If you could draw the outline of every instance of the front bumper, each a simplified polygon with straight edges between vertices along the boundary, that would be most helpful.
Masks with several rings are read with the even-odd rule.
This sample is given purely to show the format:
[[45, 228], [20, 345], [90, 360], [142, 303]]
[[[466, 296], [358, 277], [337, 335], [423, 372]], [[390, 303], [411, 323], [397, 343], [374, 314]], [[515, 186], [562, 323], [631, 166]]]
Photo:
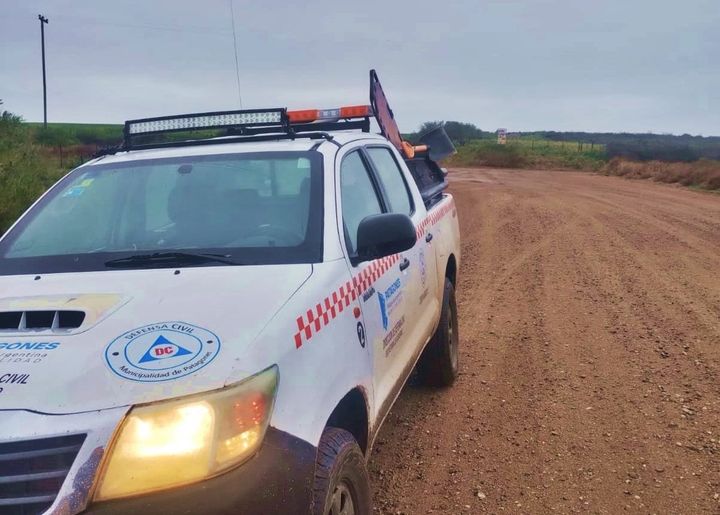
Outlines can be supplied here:
[[244, 514], [306, 514], [310, 511], [316, 450], [311, 444], [271, 427], [267, 431], [262, 447], [256, 456], [239, 467], [217, 477], [194, 484], [136, 497], [92, 504], [86, 513], [107, 515], [134, 514]]
[[271, 427], [267, 431], [264, 442], [256, 456], [237, 468], [214, 478], [194, 484], [135, 497], [91, 504], [92, 490], [103, 456], [116, 428], [127, 412], [127, 407], [69, 415], [47, 415], [22, 411], [0, 411], [0, 444], [71, 435], [86, 434], [85, 438], [51, 506], [45, 511], [46, 515], [74, 515], [80, 513], [105, 514], [235, 514], [274, 513], [307, 514], [311, 507], [316, 447], [289, 434]]
[[[127, 407], [66, 415], [49, 415], [17, 410], [0, 411], [0, 446], [6, 449], [4, 453], [5, 460], [0, 461], [0, 474], [8, 482], [8, 477], [31, 472], [40, 472], [48, 464], [40, 464], [41, 469], [34, 470], [37, 460], [32, 444], [43, 439], [73, 435], [86, 435], [75, 455], [71, 455], [71, 463], [64, 479], [58, 489], [43, 491], [44, 494], [51, 494], [45, 514], [74, 515], [86, 508], [102, 457], [115, 429], [126, 413]], [[32, 497], [36, 485], [43, 481], [30, 481], [19, 485], [6, 482], [0, 485], [0, 496], [6, 501], [0, 504], [0, 513], [8, 513], [2, 509], [16, 510], [9, 513], [37, 513], [38, 505], [33, 504], [29, 498], [26, 503], [22, 501], [27, 497]], [[19, 446], [28, 453], [16, 460], [10, 458], [7, 453], [13, 453], [15, 446]], [[8, 497], [13, 498], [13, 505], [7, 505]], [[53, 468], [51, 463], [49, 469]]]

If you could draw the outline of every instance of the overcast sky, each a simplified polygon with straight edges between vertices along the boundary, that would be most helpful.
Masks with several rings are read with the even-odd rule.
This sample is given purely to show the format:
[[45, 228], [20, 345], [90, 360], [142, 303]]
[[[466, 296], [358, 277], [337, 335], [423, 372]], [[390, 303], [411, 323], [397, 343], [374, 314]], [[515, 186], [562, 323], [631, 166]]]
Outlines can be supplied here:
[[[401, 129], [409, 132], [428, 119], [469, 121], [484, 129], [662, 132], [720, 135], [720, 0], [487, 0], [443, 1], [343, 0], [265, 1], [234, 0], [242, 105], [246, 108], [285, 106], [292, 108], [327, 107], [368, 102], [368, 70], [376, 67]], [[2, 0], [0, 7], [0, 95], [5, 108], [35, 122], [43, 119], [39, 12], [51, 19], [46, 28], [49, 122], [120, 122], [129, 118], [239, 108], [229, 0]]]

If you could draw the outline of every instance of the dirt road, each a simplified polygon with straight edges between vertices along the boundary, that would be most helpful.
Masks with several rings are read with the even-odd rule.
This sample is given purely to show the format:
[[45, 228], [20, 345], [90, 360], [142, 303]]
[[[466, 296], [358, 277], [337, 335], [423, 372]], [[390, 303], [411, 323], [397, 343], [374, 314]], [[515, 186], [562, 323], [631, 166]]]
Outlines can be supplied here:
[[720, 513], [720, 197], [663, 185], [572, 172], [457, 170], [451, 172], [463, 237], [463, 261], [458, 290], [460, 316], [462, 374], [452, 389], [436, 391], [408, 385], [382, 429], [370, 467], [378, 513], [420, 513]]

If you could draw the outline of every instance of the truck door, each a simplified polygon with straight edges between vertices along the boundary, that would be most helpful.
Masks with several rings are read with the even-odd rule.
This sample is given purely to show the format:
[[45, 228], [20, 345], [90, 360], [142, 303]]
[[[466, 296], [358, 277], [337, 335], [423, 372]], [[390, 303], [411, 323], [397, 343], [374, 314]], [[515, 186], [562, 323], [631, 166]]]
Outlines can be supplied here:
[[407, 253], [353, 265], [350, 256], [355, 255], [357, 230], [360, 223], [367, 216], [389, 211], [386, 201], [382, 194], [378, 179], [370, 165], [367, 154], [360, 148], [346, 154], [341, 161], [339, 172], [341, 223], [340, 232], [344, 240], [348, 262], [362, 311], [362, 330], [373, 360], [373, 381], [376, 399], [394, 398], [393, 390], [407, 364], [411, 352], [410, 337], [412, 325], [412, 314], [408, 307], [411, 302], [405, 257]]
[[[430, 337], [435, 325], [439, 309], [435, 252], [432, 246], [432, 235], [418, 229], [418, 240], [414, 248], [404, 253], [410, 264], [404, 272], [408, 286], [407, 290], [410, 297], [408, 301], [409, 316], [412, 320], [410, 337], [417, 352]], [[401, 162], [390, 148], [383, 146], [367, 146], [366, 151], [374, 170], [377, 175], [391, 212], [406, 214], [411, 217], [416, 228], [424, 227], [423, 222], [427, 214], [421, 197], [412, 193], [417, 190], [412, 183], [413, 180], [409, 173], [404, 171]]]

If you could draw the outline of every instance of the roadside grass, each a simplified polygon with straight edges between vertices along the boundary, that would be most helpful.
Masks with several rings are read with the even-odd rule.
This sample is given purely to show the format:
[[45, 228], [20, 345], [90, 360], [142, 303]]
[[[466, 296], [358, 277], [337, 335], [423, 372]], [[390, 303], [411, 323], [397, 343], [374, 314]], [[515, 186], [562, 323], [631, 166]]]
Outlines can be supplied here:
[[34, 140], [43, 145], [55, 147], [65, 147], [77, 145], [109, 145], [116, 144], [122, 140], [122, 134], [123, 126], [115, 124], [93, 124], [71, 123], [49, 123], [45, 130], [42, 123], [25, 123], [24, 125], [29, 128]]
[[614, 158], [600, 171], [606, 175], [613, 175], [636, 179], [647, 179], [659, 182], [670, 183], [676, 183], [696, 189], [715, 191], [720, 191], [720, 161], [703, 159], [692, 162], [662, 162], [658, 161], [640, 162], [624, 160], [619, 158]]
[[58, 165], [57, 161], [45, 155], [41, 148], [28, 139], [24, 143], [9, 149], [0, 149], [0, 235], [6, 231], [25, 209], [51, 185], [64, 175], [66, 170]]
[[588, 170], [596, 171], [602, 169], [606, 165], [605, 150], [601, 145], [592, 145], [573, 142], [559, 142], [525, 137], [508, 140], [505, 145], [499, 145], [495, 139], [484, 139], [472, 141], [458, 147], [458, 152], [445, 161], [446, 166], [484, 166], [502, 168], [526, 168]]

